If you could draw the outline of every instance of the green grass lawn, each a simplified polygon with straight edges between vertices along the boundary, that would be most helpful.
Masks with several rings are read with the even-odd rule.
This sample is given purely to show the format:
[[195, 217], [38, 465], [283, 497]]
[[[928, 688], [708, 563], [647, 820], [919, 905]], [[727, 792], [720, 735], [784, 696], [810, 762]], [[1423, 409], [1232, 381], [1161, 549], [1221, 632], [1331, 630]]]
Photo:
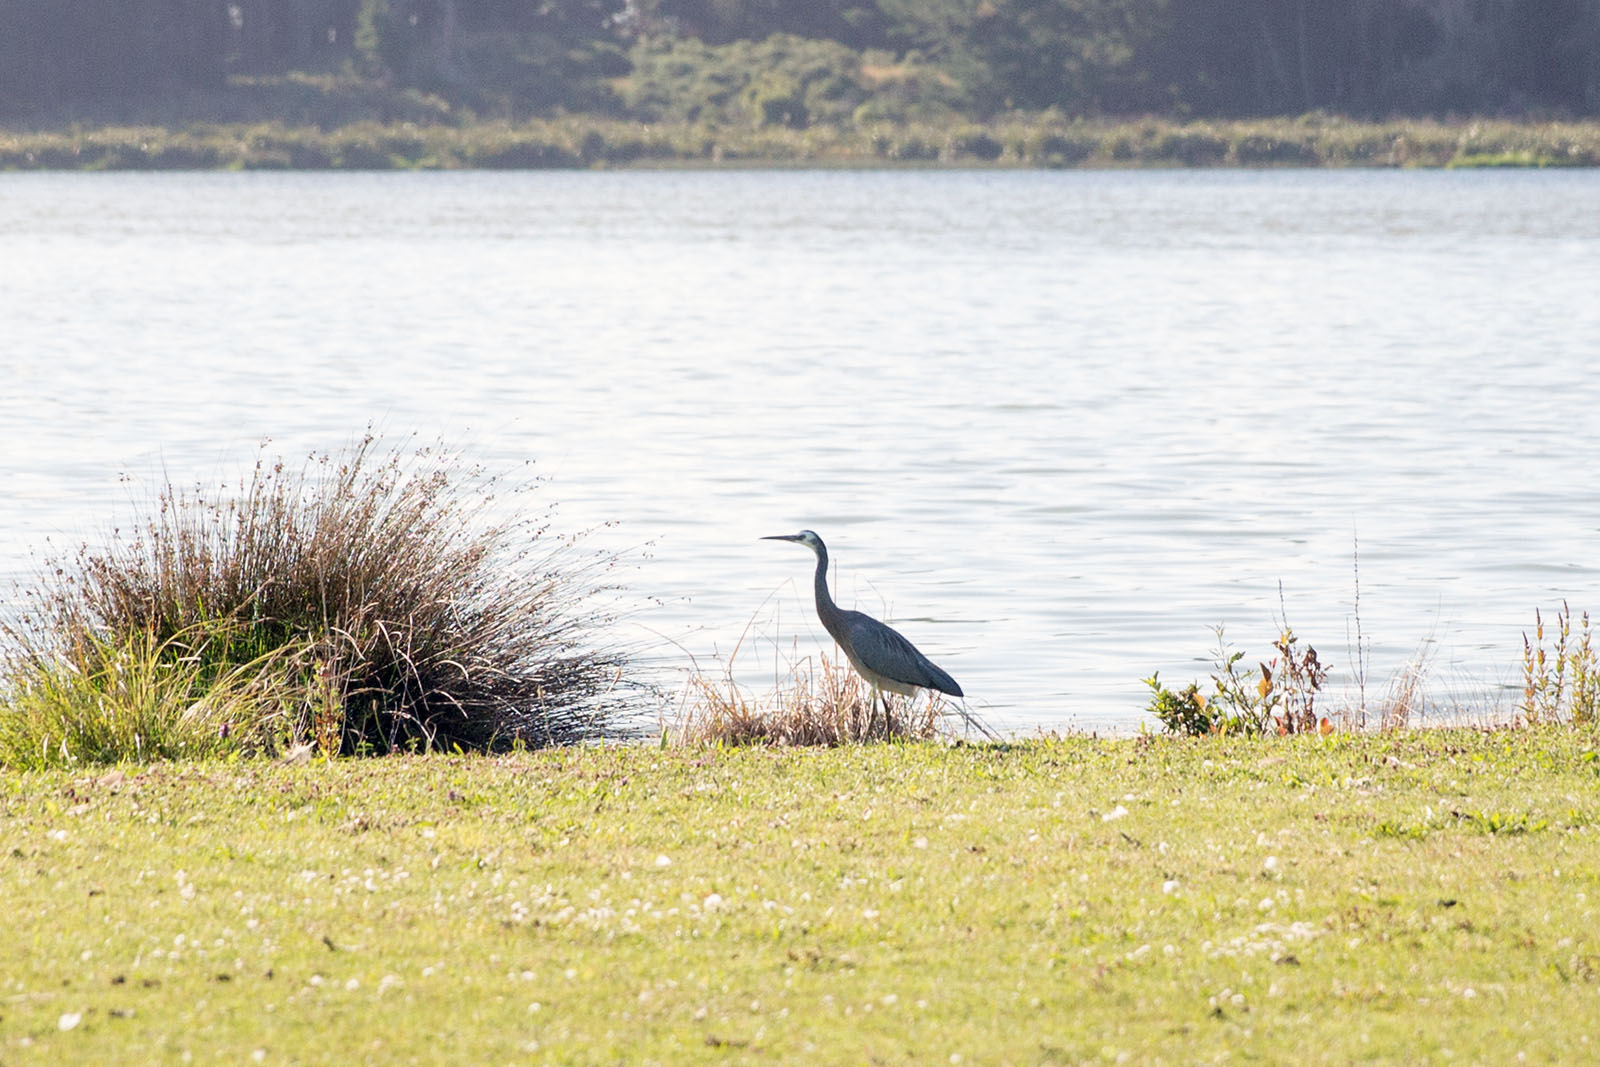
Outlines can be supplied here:
[[1600, 734], [1572, 729], [1286, 739], [1036, 741], [1005, 746], [875, 745], [828, 750], [607, 747], [483, 757], [392, 758], [303, 764], [215, 763], [0, 775], [0, 889], [5, 947], [0, 967], [0, 1063], [599, 1062], [1011, 1063], [1098, 1062], [1583, 1062], [1600, 1056]]

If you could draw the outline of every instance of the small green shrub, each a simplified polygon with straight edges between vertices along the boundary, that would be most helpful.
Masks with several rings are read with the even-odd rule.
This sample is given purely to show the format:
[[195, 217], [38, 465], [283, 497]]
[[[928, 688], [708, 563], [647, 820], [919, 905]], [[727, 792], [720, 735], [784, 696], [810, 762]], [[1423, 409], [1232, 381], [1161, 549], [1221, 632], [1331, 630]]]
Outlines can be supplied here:
[[1218, 733], [1285, 734], [1323, 730], [1326, 722], [1316, 714], [1316, 698], [1328, 675], [1312, 646], [1300, 649], [1297, 636], [1286, 626], [1273, 644], [1278, 656], [1259, 664], [1259, 678], [1238, 668], [1246, 653], [1232, 649], [1225, 640], [1223, 626], [1216, 627], [1217, 645], [1213, 655], [1212, 691], [1209, 697], [1202, 695], [1196, 682], [1176, 692], [1161, 685], [1157, 674], [1143, 681], [1153, 692], [1147, 709], [1170, 732], [1191, 735]]
[[1169, 690], [1159, 682], [1159, 671], [1143, 681], [1153, 692], [1147, 710], [1157, 718], [1168, 732], [1191, 736], [1203, 736], [1217, 731], [1218, 721], [1208, 708], [1206, 698], [1198, 691], [1198, 683], [1192, 682], [1180, 691]]

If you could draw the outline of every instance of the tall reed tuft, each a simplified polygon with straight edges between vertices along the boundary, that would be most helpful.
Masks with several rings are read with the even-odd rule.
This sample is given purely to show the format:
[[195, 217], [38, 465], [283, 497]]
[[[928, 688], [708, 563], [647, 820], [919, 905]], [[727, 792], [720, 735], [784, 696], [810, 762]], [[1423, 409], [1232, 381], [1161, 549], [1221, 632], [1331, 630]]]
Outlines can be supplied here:
[[[493, 521], [501, 482], [442, 448], [388, 449], [371, 433], [342, 453], [313, 455], [297, 468], [263, 456], [235, 488], [161, 486], [152, 511], [132, 533], [47, 564], [19, 622], [6, 626], [7, 732], [47, 723], [46, 706], [113, 718], [135, 713], [110, 686], [98, 702], [54, 701], [53, 689], [106, 686], [108, 663], [149, 659], [190, 704], [210, 685], [254, 696], [261, 711], [234, 724], [236, 743], [266, 749], [311, 742], [326, 754], [437, 748], [487, 749], [566, 743], [593, 737], [614, 724], [625, 702], [616, 696], [626, 665], [622, 652], [597, 646], [596, 635], [610, 619], [600, 606], [614, 558], [579, 552], [574, 540], [554, 537], [542, 519]], [[122, 747], [96, 758], [135, 758], [146, 753]]]

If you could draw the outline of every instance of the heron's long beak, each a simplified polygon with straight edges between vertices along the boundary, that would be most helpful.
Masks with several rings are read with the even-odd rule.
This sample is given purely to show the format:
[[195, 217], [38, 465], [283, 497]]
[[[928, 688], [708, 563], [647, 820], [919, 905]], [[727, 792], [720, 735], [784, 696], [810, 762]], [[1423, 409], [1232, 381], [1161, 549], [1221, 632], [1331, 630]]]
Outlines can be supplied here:
[[759, 539], [779, 540], [791, 542], [799, 542], [803, 539], [798, 535], [767, 535]]

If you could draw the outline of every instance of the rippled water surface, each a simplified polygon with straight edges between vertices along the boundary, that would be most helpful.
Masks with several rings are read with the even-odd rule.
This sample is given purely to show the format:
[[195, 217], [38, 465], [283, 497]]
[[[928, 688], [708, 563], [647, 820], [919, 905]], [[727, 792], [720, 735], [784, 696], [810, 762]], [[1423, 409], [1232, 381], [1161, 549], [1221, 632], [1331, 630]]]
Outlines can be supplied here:
[[1600, 176], [1592, 172], [1431, 173], [1347, 172], [722, 172], [708, 173], [0, 175], [0, 577], [25, 577], [45, 544], [96, 536], [140, 494], [118, 478], [213, 478], [248, 466], [262, 437], [287, 454], [339, 445], [367, 426], [445, 436], [494, 468], [533, 458], [566, 530], [615, 520], [593, 543], [639, 551], [624, 579], [645, 606], [638, 637], [664, 670], [725, 658], [748, 627], [737, 670], [754, 684], [771, 684], [775, 660], [808, 655], [828, 642], [809, 609], [809, 553], [756, 537], [814, 527], [835, 552], [839, 600], [889, 618], [964, 685], [976, 706], [1006, 728], [1136, 728], [1152, 670], [1174, 682], [1204, 674], [1217, 622], [1237, 646], [1264, 657], [1282, 614], [1350, 683], [1357, 559], [1371, 691], [1426, 646], [1436, 698], [1507, 703], [1536, 605], [1600, 609], [1600, 494], [1592, 471], [1600, 421]]

